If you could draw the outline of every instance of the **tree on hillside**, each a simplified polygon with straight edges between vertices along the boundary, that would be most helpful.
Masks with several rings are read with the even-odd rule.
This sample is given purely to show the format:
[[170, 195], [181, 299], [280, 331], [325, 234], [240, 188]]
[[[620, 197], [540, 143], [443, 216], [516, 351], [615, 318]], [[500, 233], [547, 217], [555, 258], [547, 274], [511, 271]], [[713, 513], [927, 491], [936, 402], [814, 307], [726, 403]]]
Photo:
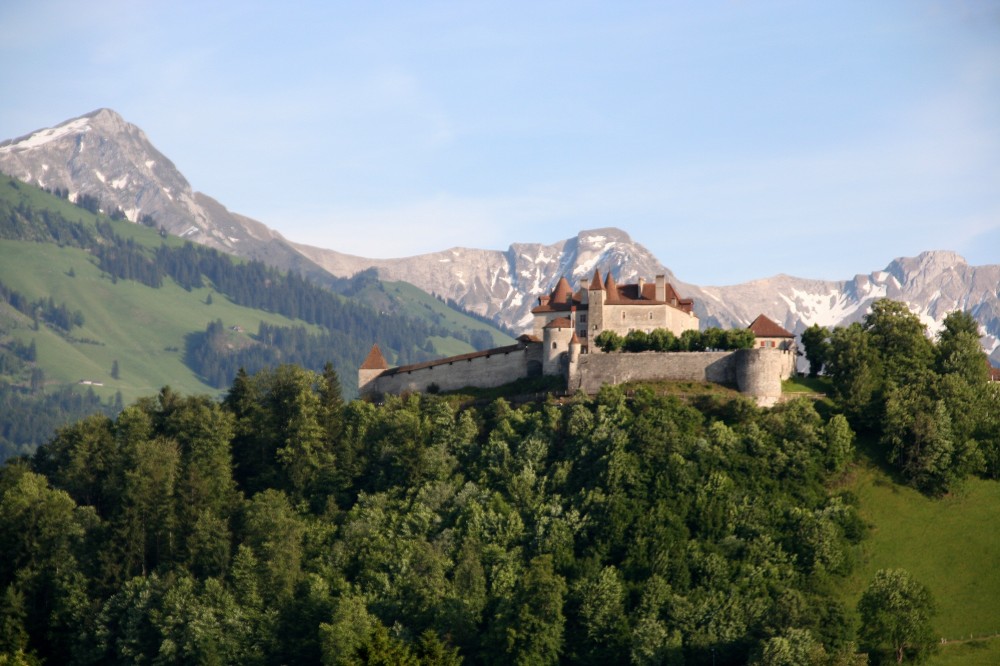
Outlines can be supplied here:
[[871, 426], [877, 422], [873, 410], [882, 389], [882, 372], [880, 358], [867, 333], [859, 324], [855, 323], [845, 328], [837, 328], [832, 332], [829, 351], [826, 361], [826, 370], [832, 381], [833, 391], [844, 411], [855, 426], [860, 425]]
[[801, 339], [809, 364], [809, 375], [813, 377], [817, 376], [821, 371], [829, 353], [830, 348], [830, 344], [828, 340], [830, 333], [828, 329], [817, 324], [814, 324], [802, 332]]
[[896, 663], [902, 663], [907, 656], [915, 662], [923, 661], [933, 649], [935, 642], [931, 620], [935, 611], [935, 604], [928, 588], [914, 579], [905, 569], [882, 570], [878, 571], [858, 602], [858, 610], [861, 620], [860, 636], [864, 645], [875, 658], [876, 663], [884, 663], [894, 659]]
[[978, 323], [968, 312], [954, 311], [946, 316], [943, 322], [943, 329], [939, 332], [935, 358], [936, 370], [942, 374], [955, 373], [971, 385], [982, 385], [988, 381], [989, 366], [988, 360], [980, 342], [980, 328]]
[[926, 327], [915, 314], [911, 312], [905, 303], [888, 299], [880, 299], [872, 304], [871, 312], [864, 317], [863, 328], [869, 335], [873, 346], [880, 355], [886, 384], [898, 386], [903, 385], [931, 366], [933, 358], [933, 346], [926, 333]]

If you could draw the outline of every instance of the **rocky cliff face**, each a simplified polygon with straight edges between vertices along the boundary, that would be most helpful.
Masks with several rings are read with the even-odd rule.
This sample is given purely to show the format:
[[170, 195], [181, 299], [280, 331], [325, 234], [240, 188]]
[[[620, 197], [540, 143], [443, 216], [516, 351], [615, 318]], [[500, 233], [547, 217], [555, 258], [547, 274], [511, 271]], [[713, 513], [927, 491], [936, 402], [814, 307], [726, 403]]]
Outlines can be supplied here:
[[119, 206], [133, 222], [147, 213], [170, 232], [199, 243], [303, 273], [321, 281], [332, 275], [344, 277], [374, 266], [382, 279], [407, 281], [431, 293], [452, 299], [467, 309], [522, 331], [531, 328], [531, 310], [540, 295], [551, 293], [560, 277], [565, 276], [575, 288], [588, 282], [595, 268], [612, 273], [620, 283], [664, 273], [683, 296], [695, 298], [695, 308], [704, 326], [744, 326], [762, 313], [797, 334], [813, 323], [829, 326], [859, 321], [876, 298], [887, 297], [906, 302], [935, 333], [946, 313], [959, 309], [970, 311], [986, 332], [982, 342], [996, 365], [1000, 365], [1000, 265], [972, 266], [955, 253], [940, 251], [892, 261], [886, 268], [841, 281], [808, 280], [782, 275], [731, 286], [703, 287], [682, 282], [625, 232], [614, 228], [589, 230], [556, 244], [515, 243], [505, 251], [460, 248], [400, 259], [369, 259], [291, 243], [261, 223], [233, 213], [208, 196], [194, 192], [171, 162], [152, 146], [143, 132], [106, 108], [54, 127], [0, 144], [0, 172], [46, 188], [69, 189], [71, 200], [84, 193], [94, 196], [112, 210]]
[[108, 213], [120, 208], [129, 220], [136, 222], [146, 215], [152, 216], [157, 226], [194, 242], [321, 278], [323, 273], [292, 248], [282, 236], [259, 222], [231, 212], [212, 198], [194, 191], [172, 162], [152, 145], [143, 131], [110, 109], [101, 109], [50, 128], [36, 131], [26, 136], [0, 143], [0, 172], [46, 189], [68, 190], [70, 201], [76, 201], [82, 195], [94, 196]]
[[983, 345], [995, 363], [1000, 365], [1000, 265], [970, 266], [960, 255], [946, 251], [931, 251], [915, 257], [894, 259], [885, 269], [857, 275], [853, 279], [844, 281], [826, 281], [808, 280], [782, 275], [727, 287], [691, 287], [688, 292], [699, 301], [697, 307], [710, 321], [723, 325], [733, 325], [750, 320], [760, 313], [766, 314], [792, 332], [798, 333], [814, 323], [826, 326], [842, 325], [861, 320], [874, 300], [886, 297], [907, 303], [934, 334], [938, 331], [945, 316], [955, 310], [967, 310], [979, 321], [984, 332]]

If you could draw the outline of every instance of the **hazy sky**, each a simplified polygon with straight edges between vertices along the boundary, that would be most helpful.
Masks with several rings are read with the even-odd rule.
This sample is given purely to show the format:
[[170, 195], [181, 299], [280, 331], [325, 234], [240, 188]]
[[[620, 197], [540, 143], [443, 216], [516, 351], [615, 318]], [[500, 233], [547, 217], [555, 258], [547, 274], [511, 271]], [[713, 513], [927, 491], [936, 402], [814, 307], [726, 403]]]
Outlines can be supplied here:
[[18, 136], [106, 106], [138, 125], [198, 190], [298, 241], [371, 257], [403, 256], [459, 246], [505, 249], [513, 242], [556, 242], [585, 229], [617, 225], [643, 244], [683, 280], [700, 284], [728, 284], [780, 273], [842, 280], [928, 249], [955, 249], [974, 264], [1000, 263], [1000, 2], [950, 0], [737, 2], [421, 2], [203, 2], [4, 0], [0, 13], [0, 139]]

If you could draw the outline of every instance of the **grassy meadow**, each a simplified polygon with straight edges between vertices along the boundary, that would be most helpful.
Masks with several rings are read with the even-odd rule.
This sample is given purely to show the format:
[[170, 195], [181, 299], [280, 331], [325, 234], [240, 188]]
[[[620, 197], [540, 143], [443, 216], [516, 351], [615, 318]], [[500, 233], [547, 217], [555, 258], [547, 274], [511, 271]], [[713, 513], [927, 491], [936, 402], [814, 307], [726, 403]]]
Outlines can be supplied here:
[[[154, 394], [165, 384], [185, 393], [216, 393], [215, 389], [203, 383], [183, 362], [185, 335], [203, 330], [210, 322], [220, 318], [226, 326], [238, 326], [246, 333], [236, 334], [249, 342], [249, 334], [256, 332], [261, 321], [277, 325], [304, 325], [282, 316], [232, 304], [228, 299], [208, 288], [186, 291], [167, 279], [160, 289], [149, 288], [137, 282], [122, 280], [113, 282], [95, 266], [89, 254], [82, 250], [32, 242], [0, 240], [0, 260], [4, 267], [2, 282], [33, 300], [49, 296], [84, 314], [84, 325], [63, 336], [44, 325], [32, 331], [29, 319], [23, 318], [10, 333], [25, 342], [36, 341], [39, 363], [45, 370], [47, 383], [66, 384], [86, 380], [104, 383], [93, 390], [103, 397], [110, 397], [120, 390], [126, 404], [139, 397]], [[119, 379], [111, 378], [111, 367], [116, 359], [119, 366]], [[210, 293], [212, 304], [206, 304]]]
[[844, 601], [853, 609], [876, 570], [884, 568], [904, 568], [929, 588], [937, 604], [936, 633], [949, 642], [942, 645], [928, 663], [936, 666], [1000, 664], [1000, 637], [987, 640], [968, 640], [1000, 634], [1000, 482], [971, 478], [957, 492], [942, 498], [929, 498], [913, 489], [894, 482], [885, 472], [870, 464], [862, 464], [855, 469], [847, 487], [858, 496], [862, 516], [871, 527], [869, 537], [862, 543], [859, 565], [849, 584], [843, 589]]

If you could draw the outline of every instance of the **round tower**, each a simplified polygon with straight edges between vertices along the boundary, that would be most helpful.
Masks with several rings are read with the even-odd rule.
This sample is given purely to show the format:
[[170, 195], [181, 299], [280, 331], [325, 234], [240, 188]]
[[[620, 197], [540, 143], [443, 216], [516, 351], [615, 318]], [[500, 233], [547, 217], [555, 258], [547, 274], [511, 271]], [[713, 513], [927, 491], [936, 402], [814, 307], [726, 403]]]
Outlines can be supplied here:
[[574, 327], [570, 319], [561, 317], [551, 321], [545, 326], [543, 334], [543, 374], [548, 375], [560, 374], [562, 370], [562, 360], [565, 353], [569, 352], [570, 342], [574, 335]]

